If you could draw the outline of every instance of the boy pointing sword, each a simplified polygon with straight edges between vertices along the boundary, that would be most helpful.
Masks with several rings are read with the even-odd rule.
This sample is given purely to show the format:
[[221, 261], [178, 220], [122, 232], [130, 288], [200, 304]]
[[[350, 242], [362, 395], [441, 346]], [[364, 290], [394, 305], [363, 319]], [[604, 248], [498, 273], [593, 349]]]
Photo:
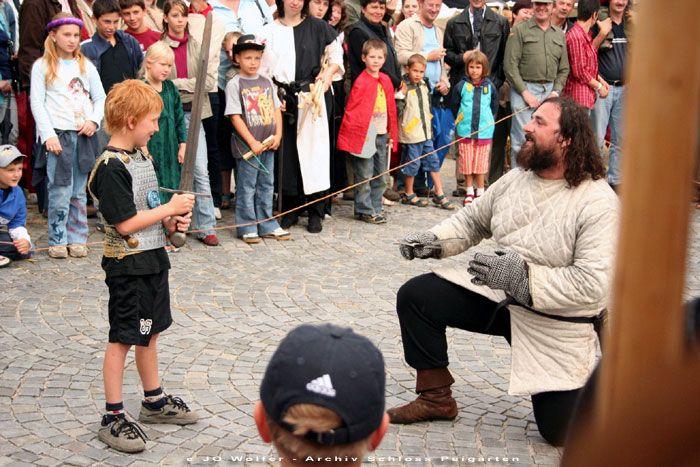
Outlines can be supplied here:
[[165, 248], [164, 229], [187, 231], [195, 198], [190, 194], [175, 194], [167, 204], [160, 205], [157, 180], [153, 164], [140, 150], [158, 129], [157, 122], [163, 106], [161, 98], [153, 88], [138, 80], [128, 80], [114, 86], [108, 95], [105, 105], [105, 125], [112, 137], [97, 161], [88, 185], [93, 198], [98, 202], [105, 227], [105, 245], [102, 263], [110, 295], [108, 309], [110, 328], [103, 368], [106, 408], [98, 433], [98, 438], [112, 448], [124, 452], [138, 452], [145, 449], [146, 437], [140, 426], [125, 417], [122, 395], [123, 372], [127, 352], [134, 344], [136, 363], [144, 390], [144, 398], [138, 420], [144, 423], [171, 423], [181, 425], [195, 423], [199, 417], [179, 398], [166, 395], [160, 387], [156, 343], [158, 335], [172, 324], [169, 297], [168, 271], [170, 264]]

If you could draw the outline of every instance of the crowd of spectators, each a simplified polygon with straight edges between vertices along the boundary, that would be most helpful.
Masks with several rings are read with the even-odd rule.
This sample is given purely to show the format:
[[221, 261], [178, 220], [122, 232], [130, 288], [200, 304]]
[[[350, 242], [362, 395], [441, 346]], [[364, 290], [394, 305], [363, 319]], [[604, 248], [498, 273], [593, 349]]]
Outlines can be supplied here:
[[[432, 147], [442, 147], [455, 140], [455, 115], [450, 111], [455, 85], [466, 78], [466, 61], [475, 50], [484, 54], [488, 63], [488, 80], [498, 92], [498, 104], [490, 122], [518, 112], [513, 118], [497, 124], [490, 142], [487, 164], [479, 164], [477, 190], [494, 183], [510, 167], [518, 165], [514, 157], [524, 141], [522, 129], [538, 105], [548, 97], [563, 95], [588, 108], [602, 148], [606, 137], [610, 142], [608, 181], [615, 189], [620, 183], [620, 152], [626, 52], [634, 17], [630, 0], [551, 0], [506, 2], [421, 0], [392, 1], [380, 0], [206, 0], [157, 2], [141, 0], [7, 0], [0, 3], [0, 88], [3, 98], [0, 107], [0, 142], [14, 144], [27, 157], [25, 164], [25, 187], [36, 191], [40, 212], [49, 215], [46, 168], [38, 163], [48, 150], [46, 137], [35, 127], [31, 104], [32, 66], [44, 54], [48, 23], [60, 12], [81, 19], [82, 54], [96, 67], [105, 95], [116, 82], [143, 76], [143, 56], [152, 44], [164, 40], [176, 54], [170, 77], [178, 89], [188, 126], [198, 58], [207, 15], [213, 22], [206, 83], [207, 94], [197, 151], [195, 190], [212, 198], [198, 197], [193, 220], [199, 239], [211, 247], [220, 244], [214, 228], [222, 210], [235, 207], [233, 187], [238, 162], [231, 150], [232, 124], [226, 113], [226, 84], [237, 72], [232, 50], [239, 35], [252, 34], [267, 43], [259, 72], [272, 80], [281, 98], [284, 136], [275, 156], [274, 190], [277, 209], [288, 211], [308, 202], [308, 232], [319, 232], [336, 199], [313, 202], [354, 182], [352, 156], [337, 149], [337, 137], [350, 88], [363, 69], [362, 46], [369, 39], [380, 39], [388, 48], [382, 70], [390, 79], [399, 102], [405, 98], [408, 58], [417, 53], [426, 60], [425, 79], [428, 86]], [[323, 122], [297, 111], [300, 93], [308, 92], [314, 80], [323, 84]], [[384, 205], [394, 204], [398, 192], [408, 202], [403, 169], [386, 178]], [[421, 169], [412, 180], [415, 195], [437, 196], [431, 179]], [[297, 210], [281, 218], [281, 227], [286, 230], [300, 221]], [[94, 122], [99, 146], [108, 140], [101, 122]], [[391, 158], [392, 167], [404, 159], [400, 145]], [[473, 187], [464, 187], [452, 194], [474, 196]], [[54, 239], [51, 246], [65, 246], [66, 238]], [[446, 147], [437, 153], [441, 164], [447, 152]], [[505, 155], [509, 140], [511, 159]], [[342, 195], [352, 200], [353, 190]], [[446, 207], [446, 197], [436, 203]], [[156, 158], [176, 155], [151, 154]], [[88, 216], [94, 210], [88, 201]]]

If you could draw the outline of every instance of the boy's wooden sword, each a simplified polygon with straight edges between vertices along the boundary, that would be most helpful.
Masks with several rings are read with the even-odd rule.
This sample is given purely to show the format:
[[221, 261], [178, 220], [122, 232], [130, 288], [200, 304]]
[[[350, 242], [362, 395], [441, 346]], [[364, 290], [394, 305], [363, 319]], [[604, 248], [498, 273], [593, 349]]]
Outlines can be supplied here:
[[[160, 190], [182, 194], [191, 194], [202, 197], [212, 197], [208, 195], [193, 193], [194, 172], [201, 121], [202, 108], [204, 104], [204, 99], [208, 98], [206, 91], [207, 68], [211, 37], [213, 15], [209, 14], [206, 19], [197, 70], [194, 94], [191, 113], [190, 124], [188, 129], [186, 150], [181, 171], [179, 190], [172, 190], [162, 189]], [[178, 248], [186, 243], [186, 235], [182, 230], [170, 233], [170, 241], [172, 245]]]

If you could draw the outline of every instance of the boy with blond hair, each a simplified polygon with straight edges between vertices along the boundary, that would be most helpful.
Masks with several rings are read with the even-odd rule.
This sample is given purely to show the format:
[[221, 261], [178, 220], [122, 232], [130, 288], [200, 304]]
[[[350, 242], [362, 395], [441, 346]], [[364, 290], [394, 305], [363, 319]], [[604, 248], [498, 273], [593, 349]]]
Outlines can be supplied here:
[[138, 452], [145, 449], [145, 433], [136, 423], [126, 419], [122, 397], [122, 388], [125, 358], [131, 346], [135, 345], [135, 359], [145, 394], [138, 420], [144, 423], [170, 423], [182, 425], [197, 422], [198, 416], [179, 398], [164, 394], [160, 386], [156, 345], [158, 335], [172, 324], [169, 296], [168, 271], [170, 265], [165, 248], [164, 229], [185, 231], [189, 227], [194, 195], [174, 195], [167, 204], [160, 205], [157, 180], [153, 162], [141, 150], [158, 128], [158, 120], [163, 107], [162, 99], [153, 88], [141, 80], [127, 80], [114, 86], [107, 97], [105, 105], [105, 127], [112, 137], [97, 161], [88, 184], [89, 189], [99, 208], [105, 228], [105, 243], [102, 263], [110, 296], [108, 310], [110, 329], [103, 369], [106, 408], [97, 437], [110, 447], [123, 452]]
[[272, 442], [276, 448], [281, 466], [329, 465], [340, 466], [361, 466], [364, 455], [378, 447], [388, 427], [389, 419], [384, 410], [385, 400], [385, 372], [382, 354], [367, 338], [356, 333], [351, 329], [329, 324], [317, 325], [302, 325], [291, 331], [282, 341], [268, 364], [260, 389], [261, 400], [255, 405], [254, 416], [261, 438], [266, 442]]

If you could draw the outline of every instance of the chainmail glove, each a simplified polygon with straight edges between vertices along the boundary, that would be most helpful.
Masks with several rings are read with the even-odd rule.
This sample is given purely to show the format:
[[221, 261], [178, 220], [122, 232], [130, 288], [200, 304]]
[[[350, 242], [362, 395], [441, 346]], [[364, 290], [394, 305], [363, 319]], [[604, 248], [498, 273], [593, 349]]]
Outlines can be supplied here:
[[472, 283], [479, 285], [485, 285], [493, 289], [502, 289], [511, 295], [515, 300], [525, 305], [531, 305], [531, 297], [529, 287], [528, 265], [519, 254], [511, 250], [495, 250], [496, 256], [477, 253], [473, 260], [469, 262], [468, 272], [473, 275]]
[[427, 231], [423, 231], [421, 232], [411, 232], [404, 238], [399, 248], [401, 254], [405, 259], [410, 260], [417, 258], [425, 259], [432, 257], [439, 258], [441, 250], [438, 248], [424, 248], [424, 246], [433, 242], [438, 239], [435, 234]]

